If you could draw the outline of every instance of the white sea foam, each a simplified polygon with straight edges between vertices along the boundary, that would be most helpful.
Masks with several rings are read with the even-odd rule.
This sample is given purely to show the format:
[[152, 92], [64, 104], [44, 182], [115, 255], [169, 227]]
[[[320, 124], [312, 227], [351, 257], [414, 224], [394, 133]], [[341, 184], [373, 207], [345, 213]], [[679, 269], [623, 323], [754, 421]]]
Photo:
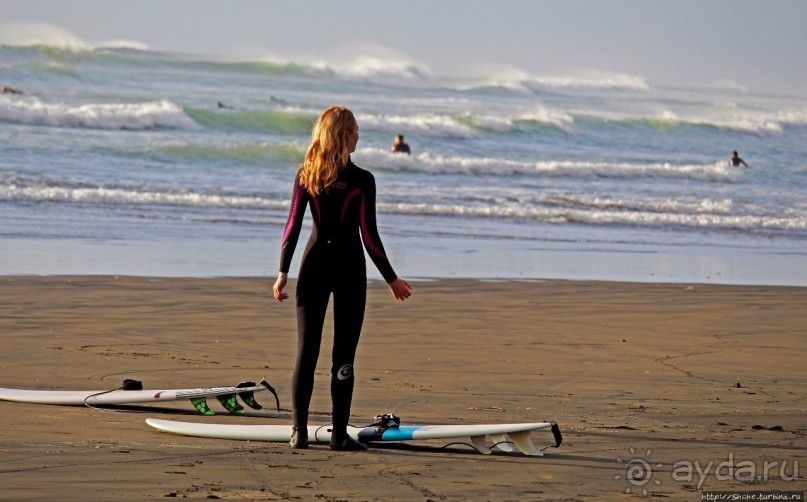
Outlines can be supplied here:
[[634, 90], [644, 91], [651, 88], [644, 78], [622, 73], [601, 72], [591, 71], [576, 75], [561, 76], [557, 75], [534, 75], [520, 69], [511, 67], [497, 68], [494, 74], [482, 80], [481, 85], [485, 87], [499, 87], [518, 92], [525, 92], [540, 91], [548, 89], [573, 89]]
[[694, 227], [702, 229], [737, 230], [807, 230], [807, 217], [797, 217], [743, 216], [712, 214], [691, 214], [643, 212], [580, 211], [567, 214], [567, 221], [572, 222], [600, 225], [625, 225], [664, 228], [673, 226]]
[[540, 204], [548, 206], [564, 207], [578, 209], [605, 211], [637, 211], [653, 213], [703, 214], [716, 214], [729, 215], [734, 207], [734, 202], [730, 199], [693, 198], [688, 199], [654, 198], [635, 199], [576, 196], [567, 195], [565, 196], [551, 196], [543, 200], [530, 201], [531, 204]]
[[[634, 201], [599, 199], [567, 199], [551, 197], [541, 202], [510, 201], [499, 198], [488, 200], [481, 199], [472, 203], [434, 203], [422, 202], [378, 203], [381, 212], [415, 215], [479, 217], [487, 218], [528, 219], [552, 224], [579, 223], [595, 225], [619, 225], [653, 227], [679, 226], [706, 229], [735, 230], [807, 230], [807, 215], [801, 213], [780, 216], [732, 215], [733, 203], [729, 200], [693, 200], [689, 201], [661, 200]], [[289, 202], [284, 198], [275, 199], [256, 196], [211, 194], [162, 191], [144, 191], [96, 187], [84, 187], [80, 188], [36, 185], [26, 186], [0, 184], [0, 201], [20, 200], [91, 204], [130, 205], [159, 205], [193, 207], [285, 210]]]
[[678, 112], [668, 109], [663, 109], [657, 112], [642, 114], [631, 113], [614, 110], [596, 110], [588, 109], [569, 110], [568, 115], [572, 117], [586, 118], [608, 122], [628, 124], [638, 124], [642, 123], [661, 128], [680, 125], [703, 126], [758, 135], [775, 134], [782, 133], [784, 126], [800, 126], [807, 125], [807, 109], [793, 109], [768, 111], [764, 112], [744, 110], [735, 104], [727, 103], [722, 103], [713, 110], [701, 111], [697, 113], [687, 112]]
[[361, 126], [367, 129], [445, 138], [475, 138], [483, 131], [503, 133], [509, 132], [517, 128], [516, 122], [534, 122], [557, 128], [569, 133], [577, 133], [574, 124], [574, 119], [571, 115], [560, 110], [553, 110], [539, 104], [535, 106], [533, 110], [511, 116], [506, 116], [487, 114], [478, 114], [469, 112], [455, 116], [450, 116], [436, 113], [409, 115], [357, 114], [357, 119]]
[[470, 138], [478, 136], [478, 132], [467, 125], [461, 123], [452, 117], [435, 114], [422, 114], [406, 116], [394, 115], [362, 114], [360, 113], [355, 116], [361, 127], [369, 129], [399, 132], [405, 134], [418, 134], [448, 138]]
[[145, 44], [141, 42], [130, 40], [116, 39], [101, 42], [95, 45], [95, 48], [100, 49], [125, 49], [141, 51], [148, 51], [149, 47]]
[[61, 127], [86, 128], [121, 130], [136, 130], [158, 128], [197, 128], [200, 127], [175, 104], [165, 100], [131, 104], [111, 103], [88, 104], [82, 105], [70, 105], [62, 103], [45, 103], [35, 98], [2, 96], [0, 100], [0, 122], [4, 122]]
[[514, 174], [539, 177], [562, 177], [583, 179], [590, 178], [639, 178], [688, 179], [711, 182], [724, 182], [737, 183], [746, 180], [743, 173], [724, 162], [704, 164], [689, 164], [679, 165], [667, 163], [621, 163], [553, 160], [547, 161], [524, 161], [494, 158], [448, 156], [429, 152], [419, 153], [411, 156], [393, 155], [379, 148], [365, 147], [357, 150], [354, 156], [357, 163], [364, 163], [369, 166], [394, 171], [407, 171], [434, 174], [462, 174], [506, 176]]
[[779, 110], [776, 115], [776, 120], [783, 124], [803, 126], [803, 125], [807, 125], [807, 106], [802, 108], [795, 108], [787, 110]]
[[431, 76], [431, 70], [425, 64], [413, 62], [403, 56], [391, 55], [386, 57], [371, 55], [360, 55], [350, 60], [339, 62], [304, 60], [293, 61], [278, 55], [272, 55], [261, 58], [263, 62], [280, 67], [292, 68], [314, 78], [341, 80], [351, 82], [367, 82], [400, 84], [406, 82], [421, 81]]
[[45, 23], [17, 23], [0, 24], [0, 44], [15, 47], [42, 46], [49, 47], [70, 52], [92, 51], [96, 49], [125, 49], [145, 51], [150, 50], [147, 45], [138, 41], [118, 39], [109, 40], [94, 44], [90, 44], [78, 36], [66, 29]]
[[723, 90], [739, 92], [743, 93], [748, 91], [747, 87], [737, 82], [730, 79], [722, 79], [706, 84], [706, 88], [710, 89], [719, 90]]
[[516, 120], [529, 120], [554, 126], [566, 132], [576, 132], [574, 125], [574, 119], [572, 115], [562, 110], [550, 109], [539, 103], [533, 111], [517, 117]]
[[21, 47], [39, 45], [75, 52], [92, 50], [92, 46], [66, 29], [43, 23], [8, 23], [0, 25], [0, 44]]
[[13, 183], [8, 185], [0, 184], [0, 200], [25, 200], [36, 201], [107, 204], [114, 205], [165, 205], [195, 207], [212, 207], [285, 209], [288, 205], [288, 200], [273, 199], [251, 196], [194, 193], [185, 191], [177, 192], [148, 190], [144, 191], [120, 188], [88, 187], [73, 187], [38, 185], [19, 186]]
[[511, 203], [469, 205], [444, 203], [380, 203], [379, 209], [385, 212], [408, 214], [516, 219], [521, 220], [532, 220], [553, 224], [578, 223], [599, 226], [608, 225], [665, 228], [676, 226], [716, 230], [738, 230], [749, 231], [760, 230], [799, 231], [807, 229], [807, 217], [803, 216], [780, 217], [758, 216], [740, 216], [728, 214], [679, 212], [625, 210], [615, 211], [592, 208], [581, 208], [557, 207]]
[[348, 63], [334, 66], [335, 72], [338, 76], [349, 79], [374, 81], [401, 78], [415, 80], [422, 79], [432, 72], [424, 65], [416, 64], [404, 59], [392, 59], [370, 56], [360, 56]]
[[557, 88], [586, 88], [609, 89], [648, 90], [650, 87], [644, 78], [627, 74], [619, 73], [591, 72], [578, 76], [536, 76], [527, 81], [530, 86]]

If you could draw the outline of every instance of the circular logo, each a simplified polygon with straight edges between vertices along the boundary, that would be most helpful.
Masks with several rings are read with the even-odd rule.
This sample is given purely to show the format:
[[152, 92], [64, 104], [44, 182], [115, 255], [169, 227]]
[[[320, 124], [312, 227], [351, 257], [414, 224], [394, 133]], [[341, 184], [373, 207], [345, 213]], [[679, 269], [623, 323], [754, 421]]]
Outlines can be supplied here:
[[346, 364], [339, 369], [337, 373], [337, 378], [340, 380], [347, 380], [353, 376], [353, 369], [352, 365]]
[[[631, 493], [631, 487], [641, 488], [642, 495], [647, 496], [649, 491], [644, 487], [652, 480], [653, 484], [657, 486], [662, 483], [656, 479], [652, 479], [653, 473], [653, 467], [645, 458], [639, 457], [634, 457], [626, 462], [621, 458], [617, 458], [617, 462], [624, 465], [625, 471], [624, 478], [629, 484], [624, 493]], [[623, 479], [623, 475], [614, 475], [615, 480]], [[630, 454], [636, 455], [635, 448], [630, 448]], [[653, 451], [648, 449], [645, 455], [649, 457]], [[659, 463], [654, 466], [657, 468], [663, 468], [663, 464]]]
[[638, 458], [628, 461], [625, 467], [626, 473], [625, 477], [630, 484], [634, 486], [643, 486], [652, 478], [652, 469], [649, 463], [645, 459]]

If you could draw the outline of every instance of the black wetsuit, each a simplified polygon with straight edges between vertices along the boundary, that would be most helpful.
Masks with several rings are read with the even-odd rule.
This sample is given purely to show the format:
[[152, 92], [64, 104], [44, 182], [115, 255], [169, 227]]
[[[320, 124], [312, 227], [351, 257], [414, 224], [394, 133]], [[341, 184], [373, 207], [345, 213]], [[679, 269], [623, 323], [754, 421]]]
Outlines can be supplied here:
[[307, 426], [308, 413], [314, 382], [314, 375], [320, 348], [324, 320], [330, 295], [334, 296], [334, 345], [332, 355], [331, 386], [334, 434], [343, 435], [348, 422], [353, 391], [353, 364], [363, 321], [366, 296], [366, 271], [362, 240], [369, 255], [386, 281], [391, 284], [397, 277], [386, 256], [377, 230], [375, 204], [375, 181], [372, 174], [349, 162], [332, 185], [313, 198], [300, 183], [299, 176], [295, 179], [290, 212], [282, 242], [280, 272], [288, 272], [300, 232], [306, 206], [310, 204], [314, 226], [301, 263], [296, 295], [298, 330], [298, 353], [293, 379], [293, 422], [299, 428]]
[[393, 145], [392, 149], [392, 153], [400, 153], [411, 154], [411, 151], [409, 145], [405, 143], [397, 143]]

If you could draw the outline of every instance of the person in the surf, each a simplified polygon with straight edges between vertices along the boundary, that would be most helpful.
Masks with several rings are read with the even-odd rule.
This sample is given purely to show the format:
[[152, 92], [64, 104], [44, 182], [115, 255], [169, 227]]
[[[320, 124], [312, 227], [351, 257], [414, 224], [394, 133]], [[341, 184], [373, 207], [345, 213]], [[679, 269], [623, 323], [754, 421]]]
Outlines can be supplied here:
[[4, 86], [2, 89], [2, 94], [23, 94], [23, 92], [17, 89], [8, 86]]
[[404, 136], [399, 134], [395, 138], [394, 143], [391, 148], [391, 153], [404, 153], [408, 155], [412, 153], [408, 144], [404, 142]]
[[733, 151], [732, 158], [731, 156], [730, 162], [732, 166], [737, 167], [743, 166], [744, 167], [749, 167], [747, 163], [741, 158], [739, 156], [737, 151]]

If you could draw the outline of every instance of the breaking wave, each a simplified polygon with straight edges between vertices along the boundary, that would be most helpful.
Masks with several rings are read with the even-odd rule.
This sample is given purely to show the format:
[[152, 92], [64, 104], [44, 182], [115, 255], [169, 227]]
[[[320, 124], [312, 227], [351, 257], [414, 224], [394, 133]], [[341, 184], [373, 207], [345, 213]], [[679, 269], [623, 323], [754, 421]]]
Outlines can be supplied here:
[[354, 156], [357, 163], [363, 163], [369, 167], [392, 171], [418, 172], [432, 174], [458, 174], [502, 176], [519, 175], [538, 177], [558, 177], [582, 179], [591, 178], [635, 179], [646, 178], [673, 179], [685, 179], [709, 182], [739, 183], [747, 180], [741, 171], [732, 168], [725, 162], [702, 164], [679, 165], [666, 163], [625, 163], [570, 161], [560, 160], [526, 161], [490, 158], [451, 156], [429, 153], [422, 153], [410, 156], [391, 155], [384, 149], [366, 147], [358, 149]]
[[[530, 201], [515, 200], [499, 197], [478, 197], [470, 203], [454, 203], [450, 201], [378, 203], [380, 212], [412, 215], [477, 217], [516, 220], [533, 220], [549, 224], [575, 223], [599, 226], [664, 227], [678, 226], [703, 229], [757, 232], [762, 231], [802, 231], [807, 229], [807, 214], [797, 213], [778, 216], [733, 214], [735, 204], [729, 199], [662, 199], [630, 200], [572, 196], [550, 196], [543, 198], [537, 197]], [[224, 194], [161, 190], [143, 190], [124, 188], [53, 186], [38, 184], [3, 184], [0, 179], [0, 201], [19, 200], [42, 202], [123, 206], [176, 206], [194, 208], [224, 208], [279, 211], [282, 215], [287, 209], [289, 200], [284, 196], [275, 197], [234, 193]], [[237, 213], [228, 218], [229, 223], [237, 223]], [[251, 215], [244, 215], [245, 222], [250, 222]]]
[[33, 125], [59, 127], [122, 130], [138, 130], [160, 128], [194, 129], [200, 127], [173, 102], [164, 100], [141, 103], [101, 103], [78, 105], [70, 105], [62, 103], [45, 103], [35, 98], [20, 98], [2, 97], [0, 101], [0, 122], [4, 122]]

